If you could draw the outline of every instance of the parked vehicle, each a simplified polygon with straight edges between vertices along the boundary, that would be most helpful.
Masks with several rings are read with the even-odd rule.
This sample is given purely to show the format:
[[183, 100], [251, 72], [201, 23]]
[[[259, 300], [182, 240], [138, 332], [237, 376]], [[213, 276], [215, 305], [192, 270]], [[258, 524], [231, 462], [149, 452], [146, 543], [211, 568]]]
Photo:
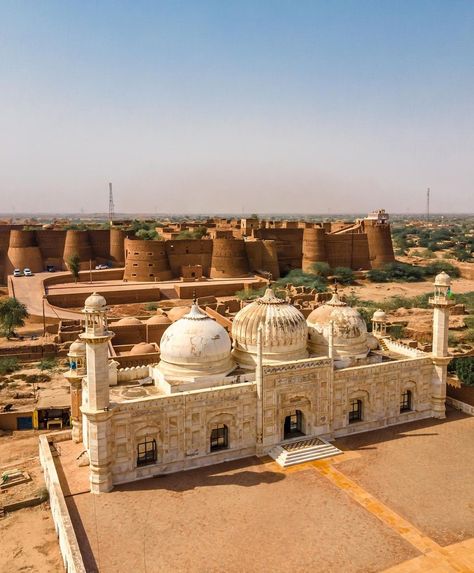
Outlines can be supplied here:
[[108, 265], [102, 264], [98, 265], [96, 265], [95, 270], [105, 270], [109, 268]]
[[13, 274], [14, 277], [18, 277], [23, 276], [23, 274], [21, 270], [19, 269], [14, 269]]
[[46, 267], [46, 271], [49, 272], [56, 272], [56, 269], [54, 265], [47, 265]]
[[29, 276], [33, 276], [33, 274], [30, 268], [24, 268], [24, 273], [23, 271], [24, 276], [31, 277]]

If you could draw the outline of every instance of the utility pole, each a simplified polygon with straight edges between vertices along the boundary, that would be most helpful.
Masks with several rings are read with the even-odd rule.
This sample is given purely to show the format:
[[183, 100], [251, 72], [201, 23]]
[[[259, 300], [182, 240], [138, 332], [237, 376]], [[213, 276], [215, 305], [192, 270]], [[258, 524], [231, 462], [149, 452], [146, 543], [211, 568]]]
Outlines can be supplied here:
[[112, 226], [114, 217], [114, 204], [113, 197], [112, 184], [113, 183], [109, 182], [109, 225]]
[[427, 222], [429, 222], [430, 216], [430, 188], [427, 189], [426, 202], [426, 216]]

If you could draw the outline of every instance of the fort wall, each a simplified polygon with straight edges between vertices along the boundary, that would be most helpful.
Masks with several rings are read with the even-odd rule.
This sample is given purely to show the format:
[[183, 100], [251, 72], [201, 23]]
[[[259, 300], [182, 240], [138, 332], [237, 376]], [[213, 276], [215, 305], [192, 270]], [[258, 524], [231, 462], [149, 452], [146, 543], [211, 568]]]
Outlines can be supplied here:
[[276, 245], [276, 249], [279, 265], [279, 273], [283, 275], [294, 269], [298, 269], [302, 268], [303, 249], [303, 229], [296, 228], [292, 229], [279, 228], [271, 229], [259, 229], [255, 230], [253, 236], [262, 239], [275, 241]]
[[123, 266], [125, 263], [125, 239], [126, 235], [125, 231], [119, 229], [115, 229], [110, 229], [109, 244], [109, 253], [108, 257], [110, 261], [115, 266]]
[[35, 232], [37, 241], [42, 255], [44, 268], [48, 265], [52, 265], [58, 269], [66, 269], [64, 262], [64, 252], [66, 236], [67, 231], [63, 230], [42, 230]]
[[389, 224], [370, 220], [365, 220], [363, 225], [368, 241], [368, 245], [370, 256], [371, 268], [379, 268], [384, 266], [384, 265], [395, 261], [390, 226]]
[[135, 281], [158, 281], [169, 280], [173, 278], [169, 264], [164, 241], [142, 240], [125, 238], [125, 252], [126, 256], [124, 276], [124, 280]]
[[23, 269], [27, 267], [34, 272], [41, 272], [43, 269], [43, 262], [40, 250], [37, 244], [34, 231], [25, 231], [13, 229], [10, 234], [9, 248], [7, 253], [5, 269], [7, 274], [11, 274], [15, 268]]
[[330, 234], [326, 236], [326, 246], [329, 265], [333, 268], [340, 267], [347, 267], [356, 270], [361, 270], [370, 269], [369, 253], [368, 246], [367, 235], [360, 233], [346, 233], [344, 234]]
[[97, 230], [89, 230], [88, 232], [89, 240], [94, 258], [99, 261], [103, 263], [109, 261], [110, 257], [110, 252], [111, 234], [108, 229], [101, 229]]
[[304, 272], [312, 273], [313, 265], [318, 262], [323, 262], [328, 263], [328, 256], [326, 242], [326, 233], [324, 228], [305, 228], [303, 236], [303, 251], [302, 268]]
[[185, 239], [183, 240], [173, 240], [165, 241], [165, 245], [169, 263], [173, 276], [178, 277], [182, 276], [181, 270], [183, 266], [188, 266], [201, 265], [203, 276], [209, 276], [211, 265], [213, 245], [213, 240]]
[[243, 239], [215, 239], [213, 242], [210, 276], [212, 278], [227, 278], [244, 276], [248, 275], [250, 271], [245, 244]]
[[88, 231], [85, 231], [69, 229], [66, 233], [65, 243], [64, 247], [63, 258], [66, 263], [73, 256], [78, 255], [80, 262], [80, 269], [84, 270], [88, 268], [91, 263], [94, 268], [95, 263], [89, 239], [89, 235]]

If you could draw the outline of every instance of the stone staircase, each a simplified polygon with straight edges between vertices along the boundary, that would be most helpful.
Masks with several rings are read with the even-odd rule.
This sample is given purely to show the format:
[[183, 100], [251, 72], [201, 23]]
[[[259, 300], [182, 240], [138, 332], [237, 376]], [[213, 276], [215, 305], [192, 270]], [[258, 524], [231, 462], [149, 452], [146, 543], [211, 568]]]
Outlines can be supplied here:
[[288, 442], [276, 446], [269, 452], [269, 456], [273, 458], [281, 467], [286, 468], [294, 465], [311, 461], [318, 460], [342, 454], [343, 452], [322, 438], [310, 437]]
[[384, 351], [388, 353], [390, 350], [386, 342], [383, 338], [379, 338], [378, 340], [380, 348]]

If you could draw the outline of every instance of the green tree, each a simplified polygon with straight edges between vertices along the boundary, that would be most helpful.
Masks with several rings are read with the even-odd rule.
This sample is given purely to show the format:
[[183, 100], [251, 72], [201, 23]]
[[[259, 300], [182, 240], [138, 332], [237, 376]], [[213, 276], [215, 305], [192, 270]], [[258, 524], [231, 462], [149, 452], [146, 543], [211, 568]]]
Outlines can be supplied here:
[[76, 253], [68, 257], [67, 264], [70, 272], [74, 279], [74, 281], [76, 284], [79, 277], [80, 263], [80, 259], [79, 255]]
[[7, 338], [11, 337], [14, 334], [15, 328], [23, 326], [26, 318], [28, 318], [28, 314], [27, 307], [22, 303], [12, 296], [0, 301], [0, 326], [2, 331]]

